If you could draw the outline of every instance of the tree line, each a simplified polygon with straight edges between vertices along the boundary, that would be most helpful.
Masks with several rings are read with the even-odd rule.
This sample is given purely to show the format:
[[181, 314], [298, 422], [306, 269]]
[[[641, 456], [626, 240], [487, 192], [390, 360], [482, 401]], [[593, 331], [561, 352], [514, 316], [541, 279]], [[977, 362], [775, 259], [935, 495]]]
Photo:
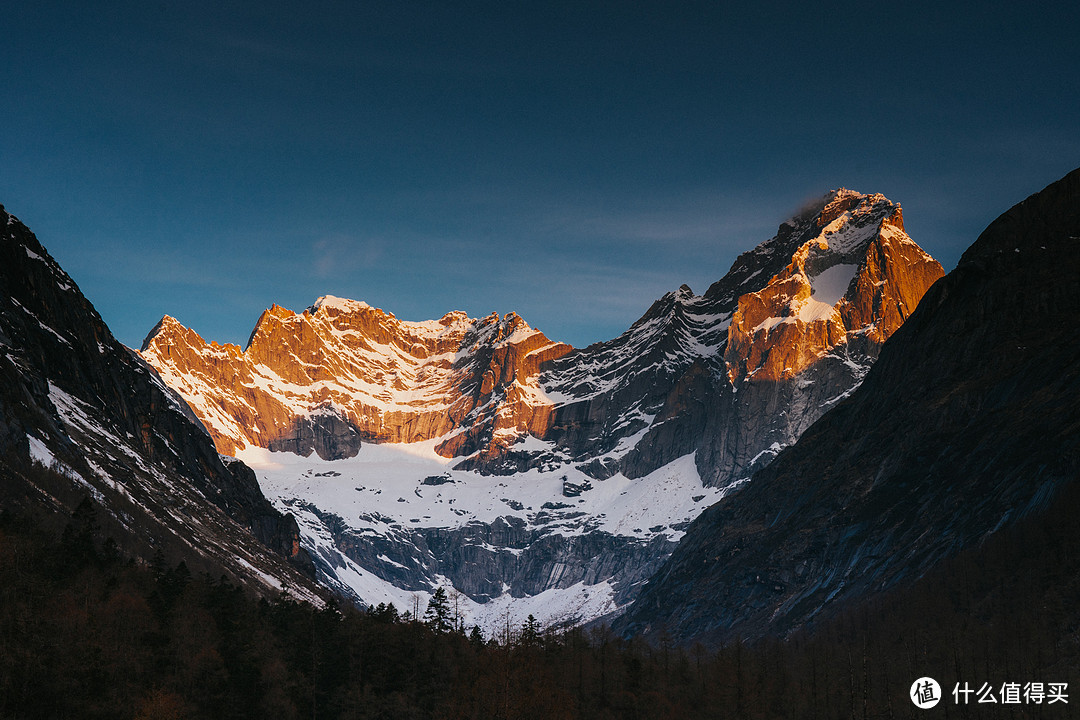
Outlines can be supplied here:
[[[492, 638], [457, 621], [443, 591], [420, 613], [380, 605], [363, 610], [331, 604], [321, 609], [283, 597], [259, 599], [226, 578], [191, 572], [183, 561], [171, 566], [160, 552], [146, 562], [126, 556], [110, 538], [102, 538], [93, 502], [80, 503], [59, 537], [33, 516], [0, 512], [0, 718], [129, 718], [137, 720], [196, 718], [446, 718], [538, 719], [583, 718], [838, 718], [977, 717], [1071, 718], [1080, 714], [1080, 537], [1074, 517], [1076, 491], [1048, 515], [992, 537], [981, 547], [958, 556], [910, 588], [884, 595], [792, 636], [714, 648], [677, 646], [663, 635], [655, 645], [616, 636], [605, 626], [547, 631], [533, 618]], [[1078, 696], [1054, 705], [956, 705], [949, 696], [933, 711], [918, 710], [907, 698], [911, 682], [925, 674], [939, 679], [947, 695], [955, 682], [1070, 681]]]

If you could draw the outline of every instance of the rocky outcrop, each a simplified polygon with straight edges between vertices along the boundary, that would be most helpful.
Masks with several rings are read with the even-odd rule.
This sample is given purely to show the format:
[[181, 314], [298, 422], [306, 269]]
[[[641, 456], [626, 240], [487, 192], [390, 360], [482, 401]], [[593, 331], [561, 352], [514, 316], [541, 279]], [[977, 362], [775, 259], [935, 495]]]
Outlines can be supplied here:
[[[687, 285], [663, 296], [620, 337], [576, 351], [548, 339], [514, 314], [473, 319], [458, 311], [431, 322], [406, 322], [361, 302], [325, 297], [300, 314], [275, 306], [262, 314], [245, 349], [208, 343], [169, 317], [145, 341], [142, 354], [191, 405], [226, 453], [253, 446], [290, 451], [310, 460], [276, 459], [259, 477], [283, 508], [294, 510], [324, 582], [369, 603], [395, 597], [385, 583], [420, 594], [447, 580], [476, 603], [575, 587], [574, 595], [601, 597], [604, 614], [628, 602], [678, 539], [687, 521], [772, 458], [860, 383], [885, 339], [907, 318], [942, 269], [905, 234], [900, 207], [883, 197], [840, 190], [828, 194], [780, 227], [776, 236], [737, 258], [729, 273], [699, 297]], [[428, 450], [412, 447], [405, 463], [392, 447], [360, 449], [359, 443], [403, 443], [436, 439], [441, 457], [402, 485], [403, 470]], [[330, 471], [319, 461], [357, 455]]]
[[[660, 299], [623, 337], [570, 354], [554, 363], [541, 379], [546, 393], [567, 398], [557, 409], [550, 436], [573, 457], [602, 474], [617, 470], [638, 478], [684, 454], [697, 451], [698, 470], [706, 484], [724, 486], [739, 482], [793, 441], [828, 408], [859, 384], [883, 343], [913, 311], [926, 289], [943, 274], [940, 266], [904, 233], [901, 208], [883, 197], [840, 190], [829, 194], [780, 227], [776, 236], [737, 258], [727, 275], [698, 297], [686, 286]], [[620, 441], [642, 431], [643, 438], [620, 452]]]
[[[296, 505], [320, 517], [330, 531], [334, 550], [326, 548], [314, 555], [328, 579], [334, 576], [335, 550], [400, 589], [423, 593], [449, 580], [454, 589], [481, 604], [507, 594], [517, 598], [534, 596], [551, 589], [566, 589], [581, 584], [589, 586], [610, 582], [614, 590], [614, 604], [625, 605], [675, 547], [675, 542], [660, 534], [647, 541], [600, 531], [577, 534], [550, 533], [516, 517], [499, 518], [491, 522], [471, 522], [457, 528], [424, 527], [407, 530], [400, 528], [378, 535], [356, 532], [342, 519], [304, 502]], [[346, 586], [341, 588], [344, 593], [351, 594]]]
[[260, 316], [246, 348], [205, 342], [198, 334], [167, 316], [148, 334], [140, 352], [189, 403], [207, 427], [221, 452], [231, 454], [251, 445], [332, 459], [356, 455], [362, 442], [411, 442], [446, 436], [438, 451], [448, 456], [494, 453], [526, 434], [541, 436], [547, 431], [552, 406], [535, 385], [540, 365], [569, 351], [569, 346], [552, 342], [513, 313], [473, 319], [458, 311], [431, 322], [406, 322], [364, 303], [327, 297], [298, 314], [275, 305]]
[[740, 381], [783, 382], [804, 372], [839, 345], [858, 344], [858, 354], [872, 354], [910, 315], [929, 286], [943, 275], [942, 268], [904, 234], [901, 210], [879, 195], [865, 198], [849, 193], [839, 193], [809, 225], [814, 236], [796, 248], [789, 265], [774, 276], [761, 290], [743, 294], [732, 317], [724, 357], [730, 381], [737, 385]]
[[[261, 315], [246, 348], [209, 343], [168, 316], [146, 338], [141, 353], [190, 404], [226, 455], [254, 446], [331, 458], [355, 456], [361, 442], [411, 442], [443, 437], [437, 449], [444, 457], [460, 457], [457, 467], [504, 475], [554, 464], [564, 456], [598, 478], [620, 472], [638, 478], [685, 454], [698, 451], [698, 471], [709, 485], [725, 486], [738, 481], [790, 443], [833, 403], [858, 384], [886, 338], [904, 321], [942, 269], [905, 234], [900, 207], [882, 197], [839, 189], [782, 225], [775, 237], [739, 257], [727, 275], [699, 298], [686, 285], [660, 299], [623, 336], [579, 351], [549, 340], [513, 313], [476, 320], [455, 311], [436, 321], [406, 322], [361, 302], [325, 297], [299, 315], [276, 305]], [[530, 436], [554, 443], [559, 452], [523, 451], [515, 446]]]
[[[263, 496], [252, 472], [238, 463], [226, 469], [203, 427], [190, 416], [190, 410], [143, 360], [116, 341], [89, 301], [25, 226], [0, 207], [0, 470], [4, 477], [2, 500], [47, 507], [60, 515], [70, 511], [83, 497], [90, 497], [110, 514], [117, 540], [127, 539], [136, 553], [169, 541], [193, 566], [227, 572], [264, 588], [292, 583], [313, 598], [312, 585], [295, 568], [314, 574], [310, 561], [300, 546], [296, 519], [280, 514]], [[42, 474], [35, 469], [44, 466], [54, 472]]]
[[880, 358], [852, 396], [822, 418], [745, 487], [713, 506], [691, 525], [679, 547], [620, 622], [623, 632], [713, 642], [780, 634], [827, 616], [900, 582], [911, 582], [944, 558], [1047, 506], [1063, 486], [1080, 478], [1080, 351], [1074, 330], [1080, 306], [1080, 175], [1079, 169], [1016, 206], [993, 222], [964, 254], [955, 270], [928, 291], [915, 311], [882, 348]]

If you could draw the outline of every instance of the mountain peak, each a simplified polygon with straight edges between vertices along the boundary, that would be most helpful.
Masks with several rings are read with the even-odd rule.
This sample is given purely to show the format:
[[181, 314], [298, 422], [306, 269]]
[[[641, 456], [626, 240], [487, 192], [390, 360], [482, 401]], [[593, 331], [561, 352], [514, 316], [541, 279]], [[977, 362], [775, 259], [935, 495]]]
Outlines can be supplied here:
[[[513, 312], [471, 319], [462, 311], [448, 313], [438, 320], [407, 322], [364, 302], [324, 295], [300, 314], [275, 304], [260, 315], [245, 349], [208, 343], [172, 319], [163, 319], [144, 343], [140, 354], [174, 386], [181, 389], [214, 438], [220, 452], [232, 456], [250, 445], [337, 458], [356, 454], [361, 440], [409, 442], [444, 436], [467, 422], [476, 424], [464, 436], [481, 435], [480, 428], [495, 422], [543, 430], [545, 413], [535, 407], [547, 403], [535, 383], [540, 363], [570, 351], [569, 346], [551, 341]], [[341, 410], [332, 418], [317, 410], [328, 403]], [[469, 412], [486, 407], [479, 419]]]
[[144, 338], [140, 347], [140, 352], [146, 350], [152, 339], [158, 336], [169, 335], [173, 335], [179, 332], [186, 332], [188, 329], [172, 316], [165, 314], [151, 329]]
[[[697, 451], [697, 467], [705, 483], [725, 485], [738, 480], [751, 464], [766, 462], [861, 380], [886, 338], [899, 327], [943, 269], [904, 233], [899, 206], [880, 194], [866, 194], [842, 188], [825, 194], [780, 225], [776, 235], [738, 257], [727, 274], [699, 297], [686, 284], [662, 296], [619, 338], [580, 350], [555, 363], [545, 377], [545, 388], [567, 400], [555, 422], [561, 441], [582, 457], [599, 447], [615, 452], [626, 436], [645, 431], [644, 438], [617, 463], [628, 477], [640, 477], [686, 453]], [[709, 424], [720, 437], [715, 443], [702, 442], [702, 427]], [[622, 413], [616, 421], [591, 408]], [[777, 414], [778, 401], [791, 406]]]
[[328, 295], [320, 297], [310, 306], [305, 311], [313, 315], [320, 310], [335, 311], [338, 313], [351, 313], [374, 309], [365, 302]]
[[841, 188], [826, 195], [817, 213], [804, 213], [783, 225], [777, 235], [745, 256], [760, 269], [786, 262], [760, 290], [741, 293], [732, 321], [725, 356], [730, 379], [778, 380], [783, 377], [793, 377], [841, 344], [869, 335], [879, 344], [885, 340], [914, 309], [925, 290], [944, 273], [942, 267], [905, 235], [900, 207], [881, 194], [865, 194]]
[[899, 206], [880, 193], [864, 194], [842, 188], [826, 196], [826, 201], [814, 220], [814, 224], [819, 228], [830, 229], [834, 232], [844, 226], [851, 225], [861, 227], [878, 222], [898, 210]]

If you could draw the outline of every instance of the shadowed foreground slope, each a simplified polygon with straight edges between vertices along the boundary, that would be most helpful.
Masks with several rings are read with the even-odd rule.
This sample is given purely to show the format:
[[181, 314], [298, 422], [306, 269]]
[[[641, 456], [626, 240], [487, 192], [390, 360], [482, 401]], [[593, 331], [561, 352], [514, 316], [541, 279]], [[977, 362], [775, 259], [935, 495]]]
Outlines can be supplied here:
[[1045, 506], [1063, 486], [1080, 476], [1080, 342], [1075, 334], [1080, 311], [1080, 171], [1075, 171], [997, 218], [962, 257], [956, 269], [928, 290], [916, 311], [884, 346], [879, 360], [851, 398], [821, 419], [742, 490], [717, 503], [692, 524], [682, 544], [619, 623], [621, 632], [656, 637], [662, 630], [682, 642], [775, 636], [828, 616], [883, 589], [918, 578], [939, 561]]

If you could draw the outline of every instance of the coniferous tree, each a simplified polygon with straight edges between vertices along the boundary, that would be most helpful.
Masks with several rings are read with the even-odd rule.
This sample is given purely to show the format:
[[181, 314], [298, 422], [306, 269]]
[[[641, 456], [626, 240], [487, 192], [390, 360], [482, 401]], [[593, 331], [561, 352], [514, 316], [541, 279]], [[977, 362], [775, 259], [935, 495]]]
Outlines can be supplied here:
[[438, 587], [429, 602], [424, 614], [424, 623], [436, 632], [441, 633], [448, 632], [453, 629], [452, 616], [445, 588]]
[[540, 640], [541, 630], [539, 623], [533, 615], [529, 614], [523, 627], [519, 639], [520, 645], [524, 647], [534, 647], [538, 645]]

